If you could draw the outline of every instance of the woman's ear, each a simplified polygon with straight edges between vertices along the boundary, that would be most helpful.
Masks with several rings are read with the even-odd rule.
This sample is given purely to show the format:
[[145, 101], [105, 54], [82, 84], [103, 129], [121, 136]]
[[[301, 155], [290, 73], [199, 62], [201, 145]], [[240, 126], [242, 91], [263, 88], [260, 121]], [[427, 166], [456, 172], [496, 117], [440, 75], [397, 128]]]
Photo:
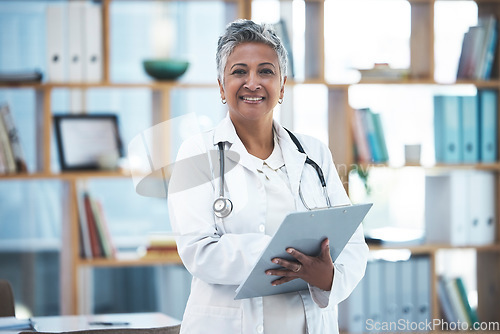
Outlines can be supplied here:
[[283, 83], [280, 90], [280, 94], [279, 98], [282, 99], [284, 98], [284, 91], [285, 85], [287, 78], [287, 76], [285, 76], [283, 82]]
[[225, 100], [225, 96], [223, 84], [221, 83], [220, 79], [217, 79], [220, 91], [221, 100]]

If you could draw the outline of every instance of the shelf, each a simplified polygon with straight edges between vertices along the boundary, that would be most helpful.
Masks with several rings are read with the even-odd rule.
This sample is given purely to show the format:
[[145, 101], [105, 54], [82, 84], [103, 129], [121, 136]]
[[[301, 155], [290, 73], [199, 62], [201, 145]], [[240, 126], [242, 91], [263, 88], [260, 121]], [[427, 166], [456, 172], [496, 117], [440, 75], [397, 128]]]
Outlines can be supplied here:
[[80, 259], [79, 264], [83, 266], [94, 267], [122, 267], [143, 266], [158, 265], [179, 264], [183, 264], [177, 252], [172, 252], [172, 254], [165, 255], [159, 256], [154, 256], [141, 258], [137, 253], [128, 253], [118, 254], [118, 259]]
[[103, 82], [89, 83], [85, 82], [77, 83], [76, 82], [56, 83], [46, 82], [48, 83], [0, 83], [0, 88], [10, 89], [11, 88], [31, 88], [36, 90], [55, 89], [81, 89], [104, 88], [128, 88], [132, 89], [137, 88], [160, 89], [181, 88], [218, 88], [218, 85], [215, 79], [213, 83], [210, 82], [190, 83], [178, 81], [155, 81], [131, 83]]
[[493, 163], [461, 164], [443, 164], [429, 165], [411, 164], [407, 164], [396, 166], [385, 163], [363, 163], [359, 164], [354, 162], [350, 167], [355, 167], [359, 166], [361, 169], [366, 170], [372, 168], [388, 168], [397, 169], [411, 167], [423, 168], [427, 170], [432, 170], [453, 169], [451, 170], [460, 169], [472, 169], [479, 170], [500, 171], [500, 163]]
[[127, 178], [132, 177], [129, 171], [75, 171], [73, 172], [49, 173], [28, 173], [6, 174], [0, 175], [0, 180], [26, 180], [49, 179], [53, 179], [74, 180], [84, 178]]
[[462, 246], [457, 246], [441, 244], [410, 245], [406, 246], [402, 245], [371, 245], [370, 243], [369, 247], [370, 251], [391, 250], [399, 250], [403, 249], [408, 250], [413, 254], [433, 254], [439, 251], [444, 250], [461, 250], [470, 249], [475, 250], [478, 252], [500, 252], [500, 244], [485, 245], [477, 246], [472, 245]]

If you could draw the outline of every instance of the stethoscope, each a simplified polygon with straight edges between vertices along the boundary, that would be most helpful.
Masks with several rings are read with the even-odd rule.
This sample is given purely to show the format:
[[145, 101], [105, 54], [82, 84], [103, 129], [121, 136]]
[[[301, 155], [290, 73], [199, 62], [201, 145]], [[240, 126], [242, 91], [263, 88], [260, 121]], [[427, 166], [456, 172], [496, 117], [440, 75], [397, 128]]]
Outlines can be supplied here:
[[[225, 183], [224, 172], [224, 143], [219, 141], [218, 145], [220, 169], [219, 168], [220, 176], [220, 182], [219, 197], [213, 202], [213, 208], [215, 216], [222, 218], [227, 217], [232, 211], [233, 205], [230, 199], [224, 196], [224, 187]], [[308, 157], [299, 141], [294, 134], [287, 129], [286, 130], [300, 153], [306, 154], [306, 158], [305, 163], [311, 165], [315, 170], [321, 183], [323, 194], [326, 200], [327, 207], [331, 207], [331, 203], [327, 192], [326, 183], [322, 170], [317, 163]], [[304, 206], [308, 210], [313, 210], [306, 203], [302, 194], [300, 184], [299, 186], [299, 196]]]

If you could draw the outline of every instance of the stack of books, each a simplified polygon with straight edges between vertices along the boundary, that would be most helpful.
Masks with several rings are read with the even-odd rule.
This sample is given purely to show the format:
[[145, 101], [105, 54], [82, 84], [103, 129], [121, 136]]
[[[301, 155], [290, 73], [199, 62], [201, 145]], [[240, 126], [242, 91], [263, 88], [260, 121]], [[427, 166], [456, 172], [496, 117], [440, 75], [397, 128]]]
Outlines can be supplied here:
[[27, 168], [25, 158], [19, 138], [18, 131], [16, 126], [8, 104], [0, 105], [0, 174], [6, 174], [27, 172]]
[[497, 46], [497, 19], [493, 16], [488, 16], [479, 19], [478, 25], [470, 27], [468, 31], [464, 35], [457, 73], [457, 79], [480, 80], [486, 80], [490, 79]]
[[100, 201], [92, 196], [91, 196], [89, 192], [84, 192], [79, 196], [80, 234], [80, 257], [88, 259], [101, 258], [116, 259], [116, 249], [112, 241], [106, 221], [102, 205]]
[[354, 140], [354, 145], [356, 161], [359, 163], [384, 163], [388, 162], [388, 154], [386, 142], [380, 114], [372, 112], [369, 108], [365, 108], [355, 110], [352, 119], [352, 128]]
[[155, 259], [162, 258], [160, 259], [173, 258], [178, 258], [177, 248], [175, 239], [172, 234], [167, 232], [168, 233], [153, 233], [149, 235], [149, 243], [143, 256], [143, 258]]

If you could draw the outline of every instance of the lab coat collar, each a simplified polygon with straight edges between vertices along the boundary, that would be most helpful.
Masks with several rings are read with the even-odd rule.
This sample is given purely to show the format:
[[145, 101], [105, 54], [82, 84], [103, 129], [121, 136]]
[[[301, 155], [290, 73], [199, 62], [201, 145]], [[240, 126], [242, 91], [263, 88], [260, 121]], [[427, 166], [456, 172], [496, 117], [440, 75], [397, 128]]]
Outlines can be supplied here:
[[255, 173], [256, 173], [255, 165], [250, 155], [243, 144], [238, 136], [237, 136], [235, 128], [229, 116], [228, 112], [226, 116], [214, 130], [214, 137], [213, 141], [214, 149], [218, 150], [217, 145], [220, 142], [227, 143], [229, 144], [225, 144], [225, 149], [234, 152], [238, 154], [226, 154], [226, 157], [231, 160], [242, 165], [242, 166]]
[[292, 194], [297, 195], [298, 194], [302, 171], [305, 165], [306, 158], [306, 154], [299, 152], [295, 144], [286, 130], [275, 119], [274, 123], [274, 127], [282, 152], [283, 157], [285, 164], [291, 188]]
[[[306, 154], [299, 152], [296, 146], [293, 142], [288, 133], [276, 120], [273, 120], [273, 127], [281, 149], [291, 187], [292, 193], [297, 196], [299, 188], [300, 181], [306, 158]], [[238, 153], [240, 161], [237, 161], [234, 155], [227, 155], [227, 158], [239, 163], [250, 171], [255, 172], [255, 165], [250, 155], [237, 135], [233, 124], [228, 113], [225, 117], [214, 130], [213, 145], [216, 148], [218, 142], [228, 142], [225, 148]]]

